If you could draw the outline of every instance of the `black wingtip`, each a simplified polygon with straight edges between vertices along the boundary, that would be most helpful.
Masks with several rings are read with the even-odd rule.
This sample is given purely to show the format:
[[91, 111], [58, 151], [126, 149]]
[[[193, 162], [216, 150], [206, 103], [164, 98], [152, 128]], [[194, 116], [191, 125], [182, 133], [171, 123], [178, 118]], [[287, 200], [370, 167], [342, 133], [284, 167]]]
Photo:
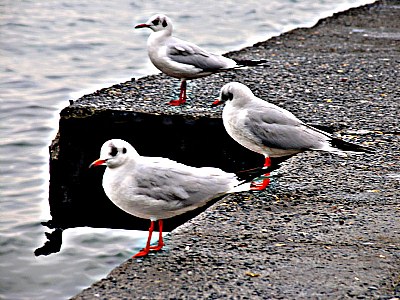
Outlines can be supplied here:
[[260, 65], [264, 66], [268, 65], [267, 62], [268, 61], [264, 59], [254, 60], [242, 60], [234, 59], [237, 64], [244, 67], [255, 66], [260, 66]]
[[355, 152], [360, 152], [369, 153], [371, 154], [376, 152], [376, 150], [370, 147], [362, 146], [348, 142], [345, 141], [340, 139], [334, 138], [332, 138], [332, 139], [330, 142], [332, 146], [339, 149], [344, 151]]

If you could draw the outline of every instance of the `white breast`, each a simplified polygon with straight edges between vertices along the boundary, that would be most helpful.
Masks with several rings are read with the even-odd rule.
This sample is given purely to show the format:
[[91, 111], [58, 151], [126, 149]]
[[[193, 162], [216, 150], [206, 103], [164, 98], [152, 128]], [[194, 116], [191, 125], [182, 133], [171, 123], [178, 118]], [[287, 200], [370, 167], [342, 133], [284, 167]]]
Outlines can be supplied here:
[[225, 107], [222, 114], [223, 118], [223, 123], [226, 130], [229, 135], [237, 142], [241, 145], [250, 150], [258, 153], [262, 154], [267, 151], [264, 146], [258, 142], [256, 137], [246, 128], [245, 124], [248, 113], [246, 109], [240, 109], [234, 108], [230, 101], [228, 102]]
[[212, 73], [202, 74], [201, 73], [202, 70], [195, 67], [191, 65], [185, 64], [180, 63], [172, 60], [167, 54], [166, 37], [158, 33], [160, 32], [153, 32], [149, 37], [147, 42], [148, 54], [150, 59], [155, 66], [161, 71], [169, 76], [181, 79], [183, 78], [187, 79], [196, 78], [204, 76], [211, 74]]

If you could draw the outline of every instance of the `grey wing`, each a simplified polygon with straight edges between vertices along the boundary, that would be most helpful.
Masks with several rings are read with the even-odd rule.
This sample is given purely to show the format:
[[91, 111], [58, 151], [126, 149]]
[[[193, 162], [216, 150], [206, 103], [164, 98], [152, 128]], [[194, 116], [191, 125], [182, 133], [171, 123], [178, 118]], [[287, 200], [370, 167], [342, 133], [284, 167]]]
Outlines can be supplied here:
[[203, 171], [211, 168], [199, 168], [189, 167], [166, 159], [168, 162], [167, 167], [163, 164], [148, 166], [140, 174], [137, 179], [137, 193], [146, 196], [150, 197], [156, 200], [162, 200], [168, 202], [179, 201], [177, 209], [198, 204], [199, 206], [221, 194], [227, 192], [235, 174], [208, 172]]
[[184, 64], [191, 65], [197, 68], [201, 69], [205, 71], [214, 71], [228, 67], [228, 65], [225, 58], [208, 52], [204, 50], [198, 46], [192, 43], [187, 42], [175, 38], [171, 39], [167, 45], [167, 54], [169, 58], [176, 62]]
[[288, 150], [292, 149], [295, 150], [318, 149], [330, 138], [322, 132], [308, 126], [292, 115], [285, 110], [278, 108], [271, 107], [268, 111], [263, 110], [249, 112], [245, 125], [253, 136], [257, 137], [260, 143], [267, 147]]

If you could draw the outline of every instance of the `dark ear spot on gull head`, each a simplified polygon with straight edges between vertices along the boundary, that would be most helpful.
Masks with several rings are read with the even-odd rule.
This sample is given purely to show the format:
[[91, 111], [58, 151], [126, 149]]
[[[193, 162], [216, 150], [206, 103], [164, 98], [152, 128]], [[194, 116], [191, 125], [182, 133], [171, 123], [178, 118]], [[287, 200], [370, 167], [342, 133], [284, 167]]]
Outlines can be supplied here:
[[221, 95], [221, 101], [225, 102], [233, 99], [233, 93], [232, 93], [228, 91], [226, 92], [222, 92]]
[[163, 28], [164, 27], [167, 27], [168, 25], [167, 21], [164, 19], [162, 23]]
[[109, 156], [115, 157], [118, 153], [118, 149], [113, 145], [111, 145], [111, 150], [109, 154], [111, 155]]

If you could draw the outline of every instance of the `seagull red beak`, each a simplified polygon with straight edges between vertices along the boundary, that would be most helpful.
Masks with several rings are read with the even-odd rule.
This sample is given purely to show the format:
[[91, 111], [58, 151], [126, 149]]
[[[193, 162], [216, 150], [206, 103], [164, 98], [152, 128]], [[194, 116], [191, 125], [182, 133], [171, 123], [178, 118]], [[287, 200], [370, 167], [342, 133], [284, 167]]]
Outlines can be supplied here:
[[96, 160], [90, 164], [89, 168], [96, 166], [102, 165], [106, 163], [106, 160], [102, 159], [97, 159], [99, 160]]
[[140, 28], [147, 28], [151, 26], [145, 23], [141, 23], [143, 24], [137, 24], [135, 27], [135, 29]]
[[222, 101], [218, 99], [214, 101], [211, 106], [214, 107], [218, 106], [224, 103], [222, 102], [224, 101]]

